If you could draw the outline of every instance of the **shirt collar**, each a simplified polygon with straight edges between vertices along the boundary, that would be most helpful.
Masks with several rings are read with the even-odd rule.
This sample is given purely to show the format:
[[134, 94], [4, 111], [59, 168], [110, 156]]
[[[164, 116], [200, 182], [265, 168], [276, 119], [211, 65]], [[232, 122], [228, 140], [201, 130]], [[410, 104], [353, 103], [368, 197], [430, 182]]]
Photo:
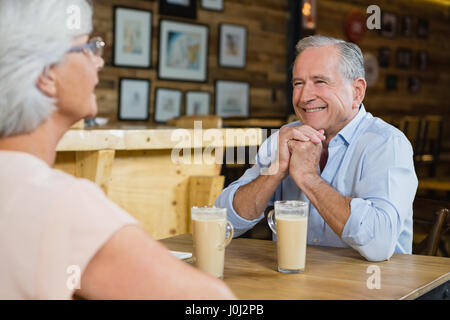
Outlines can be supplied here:
[[367, 113], [363, 105], [362, 102], [359, 110], [356, 116], [343, 128], [339, 131], [338, 136], [345, 140], [347, 144], [351, 144], [350, 143], [356, 131], [356, 129], [361, 121]]

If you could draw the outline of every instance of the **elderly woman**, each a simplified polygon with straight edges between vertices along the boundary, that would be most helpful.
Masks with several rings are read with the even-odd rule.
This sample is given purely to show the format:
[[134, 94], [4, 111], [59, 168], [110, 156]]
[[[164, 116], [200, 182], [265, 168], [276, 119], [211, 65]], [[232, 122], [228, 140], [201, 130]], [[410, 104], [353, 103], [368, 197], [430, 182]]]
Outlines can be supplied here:
[[[2, 0], [0, 6], [0, 299], [70, 299], [75, 295], [89, 299], [107, 298], [116, 299], [126, 298], [187, 299], [226, 299], [235, 297], [223, 282], [204, 274], [173, 256], [161, 245], [146, 234], [132, 217], [109, 200], [96, 185], [86, 180], [78, 179], [52, 168], [56, 153], [57, 143], [67, 130], [78, 120], [95, 115], [97, 110], [94, 89], [98, 81], [98, 72], [104, 64], [101, 54], [104, 43], [101, 39], [88, 40], [92, 25], [92, 8], [85, 0], [30, 0], [26, 1]], [[76, 286], [77, 275], [81, 279]]]

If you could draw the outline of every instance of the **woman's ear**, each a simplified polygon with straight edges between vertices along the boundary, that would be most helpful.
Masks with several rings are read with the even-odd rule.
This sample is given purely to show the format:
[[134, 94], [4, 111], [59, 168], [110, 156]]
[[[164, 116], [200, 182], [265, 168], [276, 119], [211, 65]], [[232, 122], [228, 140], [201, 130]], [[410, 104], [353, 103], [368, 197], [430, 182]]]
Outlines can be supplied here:
[[353, 106], [352, 104], [353, 109], [358, 109], [364, 99], [367, 85], [365, 80], [362, 78], [357, 78], [353, 83]]
[[56, 97], [57, 93], [56, 79], [56, 75], [52, 67], [47, 67], [44, 71], [39, 77], [36, 85], [37, 85], [38, 89], [40, 90], [46, 95], [50, 97]]

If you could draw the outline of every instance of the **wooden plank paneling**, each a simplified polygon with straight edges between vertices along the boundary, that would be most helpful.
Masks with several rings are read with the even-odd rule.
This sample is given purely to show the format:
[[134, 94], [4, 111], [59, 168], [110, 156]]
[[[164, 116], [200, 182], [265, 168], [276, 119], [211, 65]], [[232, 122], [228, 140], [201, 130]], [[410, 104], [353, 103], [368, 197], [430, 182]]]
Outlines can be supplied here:
[[[429, 114], [439, 114], [444, 117], [443, 147], [450, 150], [450, 89], [450, 43], [449, 39], [450, 27], [450, 5], [431, 1], [401, 0], [392, 1], [384, 0], [374, 0], [369, 3], [380, 6], [382, 12], [390, 12], [395, 14], [398, 20], [397, 25], [398, 35], [392, 39], [384, 37], [376, 30], [366, 30], [364, 38], [358, 43], [364, 53], [371, 53], [378, 58], [378, 51], [380, 47], [387, 47], [391, 49], [390, 67], [379, 69], [379, 80], [373, 87], [368, 88], [364, 102], [367, 110], [376, 115], [393, 114], [398, 116], [407, 114], [423, 116]], [[366, 16], [368, 2], [363, 0], [320, 0], [317, 7], [318, 19], [316, 33], [345, 39], [344, 26], [345, 19], [350, 12], [357, 11]], [[400, 48], [411, 49], [413, 54], [412, 66], [405, 70], [397, 68], [395, 59], [396, 51]], [[414, 34], [410, 37], [402, 36], [400, 32], [401, 20], [405, 16], [412, 16]], [[427, 40], [416, 37], [417, 19], [426, 19], [429, 24], [429, 34]], [[428, 67], [423, 71], [418, 70], [416, 65], [417, 53], [420, 50], [426, 51], [429, 56]], [[409, 93], [408, 88], [408, 76], [418, 76], [421, 80], [421, 87], [419, 93]], [[397, 76], [397, 90], [387, 91], [385, 87], [385, 79], [387, 74], [393, 74]]]
[[[95, 0], [94, 5], [94, 34], [104, 37], [107, 43], [104, 55], [105, 67], [100, 73], [100, 83], [96, 90], [99, 109], [98, 115], [109, 118], [113, 121], [117, 120], [118, 98], [118, 82], [120, 77], [137, 77], [151, 80], [150, 105], [150, 122], [153, 122], [155, 99], [155, 87], [162, 87], [186, 90], [201, 90], [210, 92], [212, 96], [211, 102], [212, 106], [211, 111], [214, 112], [214, 81], [220, 79], [250, 82], [251, 94], [259, 97], [260, 90], [269, 90], [273, 88], [284, 89], [286, 78], [286, 64], [288, 8], [288, 0], [266, 0], [224, 1], [225, 6], [223, 11], [218, 12], [201, 9], [199, 4], [197, 11], [197, 19], [193, 20], [167, 16], [160, 16], [158, 12], [158, 1], [120, 0]], [[159, 22], [161, 18], [187, 22], [204, 24], [209, 27], [208, 69], [208, 82], [202, 83], [175, 81], [163, 81], [158, 79], [157, 72], [159, 40]], [[152, 10], [153, 15], [152, 44], [152, 69], [140, 69], [118, 68], [112, 66], [113, 30], [113, 5], [120, 5], [148, 10]], [[247, 66], [243, 69], [218, 67], [218, 47], [219, 23], [228, 23], [241, 25], [247, 27]], [[282, 94], [275, 105], [271, 99], [250, 98], [250, 116], [273, 116], [277, 117], [285, 113], [286, 104]]]
[[[156, 86], [184, 90], [203, 90], [212, 93], [211, 110], [214, 111], [214, 82], [218, 79], [245, 81], [250, 82], [250, 117], [279, 117], [285, 114], [286, 106], [286, 81], [290, 76], [286, 64], [289, 11], [288, 0], [226, 0], [224, 10], [219, 12], [204, 10], [198, 7], [196, 20], [158, 15], [158, 1], [122, 0], [95, 0], [94, 5], [94, 33], [103, 36], [108, 44], [105, 53], [106, 66], [100, 73], [100, 83], [96, 91], [100, 115], [116, 121], [118, 104], [118, 77], [139, 77], [151, 80], [150, 107], [151, 120], [154, 112], [154, 95]], [[391, 12], [397, 15], [399, 25], [403, 16], [411, 16], [414, 20], [414, 30], [416, 30], [417, 19], [427, 19], [429, 24], [429, 37], [425, 39], [397, 36], [393, 39], [385, 38], [376, 30], [367, 30], [364, 38], [358, 43], [364, 52], [372, 53], [377, 57], [380, 46], [391, 48], [391, 62], [389, 68], [380, 68], [378, 82], [367, 91], [365, 102], [367, 109], [375, 115], [394, 114], [398, 115], [407, 114], [423, 115], [433, 113], [443, 115], [445, 124], [450, 122], [450, 43], [447, 36], [450, 32], [449, 13], [449, 6], [430, 1], [408, 0], [374, 0], [369, 4], [376, 4], [384, 11]], [[175, 81], [162, 81], [157, 78], [159, 19], [161, 18], [204, 24], [209, 26], [208, 70], [208, 82], [202, 83]], [[133, 69], [112, 67], [113, 27], [113, 4], [152, 10], [153, 14], [152, 69]], [[218, 66], [218, 40], [220, 23], [232, 23], [246, 26], [248, 31], [247, 48], [247, 65], [245, 69], [224, 68]], [[356, 10], [365, 15], [368, 4], [366, 0], [319, 0], [317, 10], [318, 17], [316, 33], [345, 39], [344, 22], [349, 13]], [[413, 66], [406, 70], [398, 69], [395, 65], [395, 53], [398, 48], [410, 48], [413, 52]], [[416, 54], [420, 49], [429, 53], [428, 69], [420, 72], [415, 65]], [[408, 76], [419, 76], [421, 80], [421, 90], [413, 95], [407, 90]], [[385, 76], [392, 73], [398, 76], [397, 90], [390, 92], [385, 89]], [[450, 150], [450, 126], [446, 125], [444, 129], [443, 147]], [[275, 94], [268, 93], [275, 89]]]

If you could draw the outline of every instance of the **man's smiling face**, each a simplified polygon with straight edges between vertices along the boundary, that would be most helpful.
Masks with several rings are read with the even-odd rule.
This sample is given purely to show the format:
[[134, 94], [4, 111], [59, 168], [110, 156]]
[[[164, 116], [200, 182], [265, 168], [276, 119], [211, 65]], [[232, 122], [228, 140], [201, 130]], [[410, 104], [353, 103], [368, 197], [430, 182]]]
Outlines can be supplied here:
[[333, 45], [328, 45], [324, 46], [307, 48], [297, 56], [294, 66], [292, 78], [293, 92], [292, 101], [296, 114], [303, 124], [309, 125], [317, 130], [324, 129], [327, 136], [335, 136], [347, 123], [351, 121], [358, 111], [359, 105], [354, 98], [354, 86], [352, 81], [345, 78], [339, 70], [341, 59], [338, 48]]

